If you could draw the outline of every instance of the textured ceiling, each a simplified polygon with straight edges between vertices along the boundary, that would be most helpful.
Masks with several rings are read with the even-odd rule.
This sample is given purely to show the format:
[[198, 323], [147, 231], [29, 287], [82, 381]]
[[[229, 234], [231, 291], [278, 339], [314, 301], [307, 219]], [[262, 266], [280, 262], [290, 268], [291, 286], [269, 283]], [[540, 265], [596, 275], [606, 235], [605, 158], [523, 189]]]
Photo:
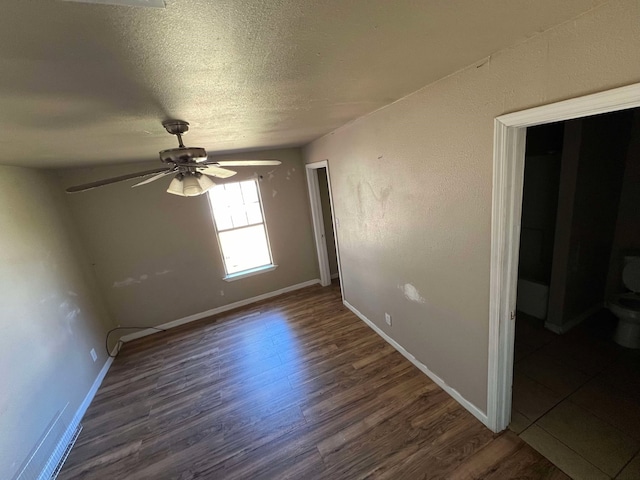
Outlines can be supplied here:
[[302, 145], [359, 116], [372, 111], [488, 55], [589, 10], [604, 1], [592, 0], [326, 0], [166, 0], [167, 9], [141, 8], [44, 0], [2, 0], [0, 23], [0, 164], [47, 167], [153, 160], [159, 150], [174, 146], [174, 140], [165, 133], [160, 122], [167, 118], [183, 118], [192, 124], [185, 143], [206, 148], [210, 153], [281, 146]]

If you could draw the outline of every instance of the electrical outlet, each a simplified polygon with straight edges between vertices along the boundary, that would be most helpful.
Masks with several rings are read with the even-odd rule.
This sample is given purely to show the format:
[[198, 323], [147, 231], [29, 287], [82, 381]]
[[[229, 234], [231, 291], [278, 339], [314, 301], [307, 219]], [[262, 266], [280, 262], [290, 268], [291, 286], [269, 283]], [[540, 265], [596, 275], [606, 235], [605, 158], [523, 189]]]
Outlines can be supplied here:
[[90, 354], [94, 362], [98, 361], [97, 360], [97, 354], [94, 348], [93, 347], [90, 351]]
[[224, 295], [224, 290], [220, 290], [220, 296], [224, 296], [225, 294]]
[[390, 314], [389, 313], [385, 313], [385, 321], [390, 327], [392, 324], [392, 319]]

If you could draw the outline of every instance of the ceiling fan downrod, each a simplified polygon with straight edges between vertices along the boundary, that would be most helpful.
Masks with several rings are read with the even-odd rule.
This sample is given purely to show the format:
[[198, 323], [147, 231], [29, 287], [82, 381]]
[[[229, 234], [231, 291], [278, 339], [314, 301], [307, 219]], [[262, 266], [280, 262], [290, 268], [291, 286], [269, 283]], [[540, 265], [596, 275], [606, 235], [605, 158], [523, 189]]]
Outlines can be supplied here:
[[186, 148], [184, 144], [182, 139], [182, 135], [186, 133], [189, 129], [189, 123], [185, 121], [179, 120], [168, 120], [163, 122], [163, 125], [167, 132], [177, 137], [179, 144], [179, 148]]

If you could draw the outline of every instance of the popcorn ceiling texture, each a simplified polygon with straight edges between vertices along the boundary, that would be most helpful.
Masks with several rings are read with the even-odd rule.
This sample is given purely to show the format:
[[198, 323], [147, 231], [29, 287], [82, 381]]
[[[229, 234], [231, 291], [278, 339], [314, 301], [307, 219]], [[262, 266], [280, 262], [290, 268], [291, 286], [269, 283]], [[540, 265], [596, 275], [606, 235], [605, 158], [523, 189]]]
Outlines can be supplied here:
[[327, 1], [303, 0], [166, 0], [167, 8], [143, 8], [54, 1], [3, 0], [0, 18], [0, 129], [3, 133], [1, 164], [44, 167], [75, 166], [157, 160], [157, 151], [176, 145], [161, 126], [161, 120], [175, 116], [193, 123], [185, 142], [214, 152], [304, 145], [342, 124], [381, 107], [490, 54], [576, 16], [600, 4], [602, 0], [451, 0], [447, 1], [383, 0]]

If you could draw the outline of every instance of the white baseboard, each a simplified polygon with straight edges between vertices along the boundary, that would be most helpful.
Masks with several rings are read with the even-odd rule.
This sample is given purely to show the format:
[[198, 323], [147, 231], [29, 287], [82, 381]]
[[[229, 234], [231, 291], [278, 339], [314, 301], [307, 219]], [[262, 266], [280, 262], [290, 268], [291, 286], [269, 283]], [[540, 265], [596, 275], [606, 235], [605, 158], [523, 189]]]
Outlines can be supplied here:
[[604, 302], [599, 302], [599, 303], [588, 309], [583, 312], [562, 325], [558, 325], [549, 322], [545, 322], [544, 326], [549, 330], [557, 334], [563, 334], [567, 332], [603, 308], [604, 308]]
[[488, 419], [487, 414], [482, 411], [462, 396], [458, 391], [446, 384], [447, 383], [430, 370], [403, 347], [382, 330], [347, 301], [343, 300], [344, 305], [363, 321], [379, 335], [399, 352], [432, 380], [441, 388], [486, 426], [488, 427]]
[[109, 370], [117, 353], [117, 346], [112, 350], [111, 355], [107, 360], [99, 373], [82, 403], [78, 409], [74, 417], [74, 421], [77, 418], [79, 424], [91, 403]]
[[[47, 462], [43, 470], [38, 477], [38, 480], [49, 480], [55, 472], [56, 468], [60, 463], [65, 461], [68, 453], [67, 447], [86, 412], [94, 398], [106, 375], [114, 360], [112, 355], [106, 361], [93, 383], [90, 389], [74, 415], [74, 416], [53, 453]], [[117, 354], [117, 345], [110, 354], [113, 355]]]
[[[293, 285], [277, 290], [215, 308], [175, 320], [157, 326], [154, 328], [165, 330], [173, 328], [237, 308], [293, 291], [321, 283], [319, 279], [314, 279], [308, 281]], [[149, 327], [148, 329], [122, 336], [119, 341], [127, 342], [153, 334], [160, 331]]]

